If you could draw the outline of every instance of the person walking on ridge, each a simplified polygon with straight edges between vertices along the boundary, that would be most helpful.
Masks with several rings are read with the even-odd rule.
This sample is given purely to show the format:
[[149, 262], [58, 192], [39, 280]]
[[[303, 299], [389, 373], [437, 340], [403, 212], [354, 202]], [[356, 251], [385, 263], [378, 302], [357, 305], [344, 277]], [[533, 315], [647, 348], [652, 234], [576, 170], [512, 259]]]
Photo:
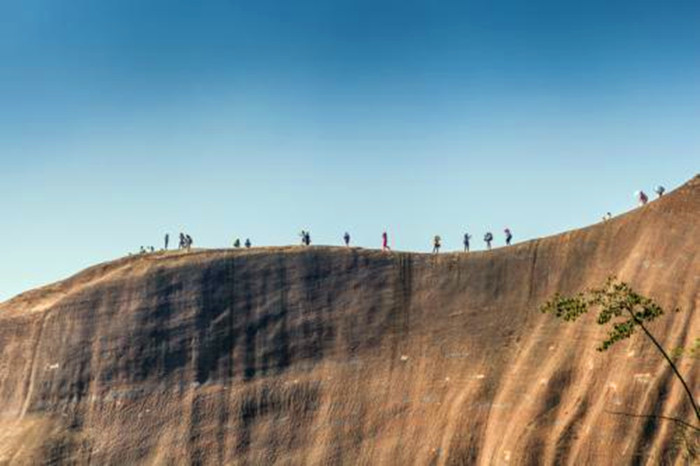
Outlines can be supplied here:
[[655, 188], [655, 193], [656, 193], [658, 198], [662, 197], [663, 196], [665, 192], [665, 188], [662, 186], [660, 185]]
[[167, 250], [168, 250], [169, 242], [169, 234], [167, 233], [165, 234], [164, 243], [164, 249]]
[[346, 247], [349, 247], [350, 245], [350, 234], [347, 232], [346, 231], [343, 237], [344, 243]]
[[386, 231], [385, 230], [382, 234], [382, 250], [385, 251], [389, 251], [391, 250], [388, 244], [388, 235]]
[[641, 206], [642, 206], [646, 205], [648, 201], [648, 197], [644, 191], [639, 191], [637, 194], [638, 201], [640, 205]]
[[246, 239], [245, 243], [245, 247], [249, 249], [250, 247], [251, 249], [252, 244], [250, 240], [251, 239]]
[[438, 254], [441, 246], [441, 237], [438, 235], [437, 234], [434, 238], [433, 254]]
[[240, 248], [241, 246], [241, 242], [239, 238], [236, 238], [236, 239], [233, 244], [234, 248]]
[[491, 232], [487, 232], [484, 237], [484, 241], [486, 242], [488, 251], [489, 250], [491, 250], [491, 243], [493, 240], [493, 235]]
[[465, 233], [463, 238], [464, 252], [469, 252], [470, 250], [470, 243], [471, 235], [470, 235], [467, 233]]
[[513, 236], [509, 228], [505, 228], [504, 232], [506, 236], [506, 245], [510, 247], [511, 243]]

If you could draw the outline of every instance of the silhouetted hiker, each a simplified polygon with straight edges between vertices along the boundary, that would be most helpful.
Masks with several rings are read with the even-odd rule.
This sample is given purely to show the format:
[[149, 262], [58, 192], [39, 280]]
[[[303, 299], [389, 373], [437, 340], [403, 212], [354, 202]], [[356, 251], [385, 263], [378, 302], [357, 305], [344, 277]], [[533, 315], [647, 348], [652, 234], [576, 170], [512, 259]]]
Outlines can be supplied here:
[[662, 197], [665, 192], [665, 188], [662, 186], [660, 185], [655, 188], [655, 192], [659, 198]]
[[185, 235], [186, 245], [186, 249], [189, 251], [193, 243], [193, 241], [192, 237], [188, 234]]
[[300, 232], [301, 244], [302, 246], [306, 245], [306, 232], [307, 231], [303, 230]]
[[347, 232], [346, 231], [343, 237], [344, 241], [346, 247], [349, 247], [350, 243], [350, 234]]
[[441, 238], [438, 234], [434, 237], [434, 241], [433, 254], [438, 254], [441, 246]]
[[506, 236], [506, 245], [511, 245], [511, 243], [513, 236], [509, 228], [505, 228], [504, 232]]
[[386, 231], [385, 230], [382, 234], [382, 250], [385, 251], [390, 251], [390, 248], [388, 244], [388, 235]]
[[463, 240], [464, 248], [464, 252], [469, 252], [470, 248], [470, 243], [471, 235], [465, 232]]
[[310, 246], [311, 243], [310, 232], [308, 231], [305, 232], [304, 242], [306, 246]]
[[648, 197], [644, 191], [639, 191], [637, 194], [638, 201], [641, 206], [642, 206], [646, 205], [648, 201]]
[[168, 250], [169, 242], [169, 234], [167, 233], [165, 234], [164, 243], [164, 249], [167, 250]]
[[144, 246], [141, 246], [140, 249], [139, 253], [141, 254], [145, 254], [146, 252], [146, 250]]
[[181, 232], [179, 235], [179, 249], [184, 249], [186, 241], [184, 233]]
[[247, 248], [251, 248], [252, 244], [250, 240], [251, 239], [246, 239], [245, 243], [245, 247]]
[[241, 246], [241, 244], [240, 239], [237, 238], [234, 242], [234, 248], [240, 248]]
[[493, 236], [491, 232], [487, 232], [484, 237], [484, 240], [487, 244], [487, 249], [490, 250], [491, 248], [491, 243], [493, 240]]

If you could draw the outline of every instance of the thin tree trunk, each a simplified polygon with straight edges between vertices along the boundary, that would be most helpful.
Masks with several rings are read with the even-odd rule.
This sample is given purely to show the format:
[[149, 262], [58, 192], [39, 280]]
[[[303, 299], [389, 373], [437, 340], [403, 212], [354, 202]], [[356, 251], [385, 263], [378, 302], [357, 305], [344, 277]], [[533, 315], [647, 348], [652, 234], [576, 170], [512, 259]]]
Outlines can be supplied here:
[[628, 308], [627, 310], [635, 321], [642, 329], [657, 348], [662, 354], [671, 367], [673, 371], [682, 384], [694, 409], [697, 420], [700, 422], [700, 409], [697, 404], [691, 391], [686, 382], [671, 359], [663, 348], [645, 326], [641, 320], [636, 317], [633, 311]]

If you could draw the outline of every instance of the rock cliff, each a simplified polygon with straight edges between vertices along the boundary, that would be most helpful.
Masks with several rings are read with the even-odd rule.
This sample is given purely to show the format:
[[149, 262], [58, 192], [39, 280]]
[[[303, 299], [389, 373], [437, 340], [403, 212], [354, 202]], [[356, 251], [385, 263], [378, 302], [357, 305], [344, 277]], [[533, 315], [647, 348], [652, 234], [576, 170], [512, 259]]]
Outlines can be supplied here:
[[[601, 283], [613, 273], [670, 309], [680, 307], [684, 312], [666, 316], [650, 327], [666, 347], [691, 346], [700, 335], [700, 176], [651, 204], [605, 223], [488, 252], [431, 255], [320, 247], [172, 252], [126, 258], [93, 267], [69, 279], [23, 294], [0, 305], [0, 463], [153, 464], [608, 464], [683, 463], [673, 447], [674, 423], [634, 415], [663, 415], [694, 421], [679, 383], [649, 343], [639, 335], [602, 355], [594, 350], [603, 334], [591, 318], [570, 326], [538, 313], [538, 305], [555, 292], [572, 292]], [[700, 362], [684, 357], [678, 365], [700, 399]]]

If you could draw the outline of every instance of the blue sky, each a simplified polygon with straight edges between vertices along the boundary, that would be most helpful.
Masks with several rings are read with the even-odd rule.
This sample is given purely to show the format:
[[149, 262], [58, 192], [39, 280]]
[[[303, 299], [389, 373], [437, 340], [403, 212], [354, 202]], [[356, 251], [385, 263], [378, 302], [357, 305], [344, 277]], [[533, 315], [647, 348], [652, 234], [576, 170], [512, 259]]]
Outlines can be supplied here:
[[620, 213], [633, 206], [632, 192], [660, 183], [674, 188], [700, 171], [700, 2], [694, 1], [385, 1], [273, 1], [25, 0], [0, 4], [0, 193], [4, 252], [0, 267], [0, 299], [69, 275], [89, 265], [137, 250], [140, 245], [160, 246], [164, 232], [190, 231], [199, 247], [225, 247], [237, 236], [261, 245], [298, 243], [297, 231], [310, 228], [314, 243], [337, 244], [347, 229], [359, 246], [379, 247], [381, 230], [388, 228], [396, 249], [429, 251], [433, 234], [441, 234], [447, 250], [459, 248], [462, 232], [470, 230], [479, 241], [486, 229], [494, 231], [499, 242], [507, 225], [521, 241], [596, 222], [605, 211]]

